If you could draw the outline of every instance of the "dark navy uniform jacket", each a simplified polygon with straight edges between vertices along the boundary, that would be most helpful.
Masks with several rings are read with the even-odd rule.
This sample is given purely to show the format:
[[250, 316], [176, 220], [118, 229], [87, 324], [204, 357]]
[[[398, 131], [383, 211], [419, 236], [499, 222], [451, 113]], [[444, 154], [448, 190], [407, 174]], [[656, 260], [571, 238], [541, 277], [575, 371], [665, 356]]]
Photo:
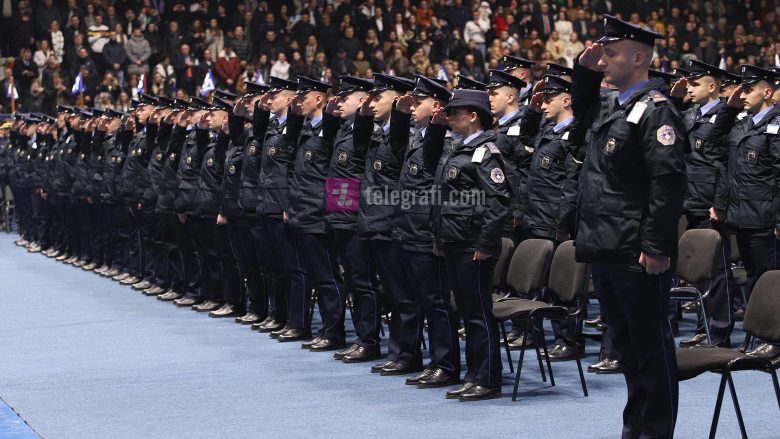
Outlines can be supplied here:
[[[228, 218], [237, 218], [245, 215], [239, 203], [241, 185], [242, 187], [242, 168], [244, 157], [244, 146], [246, 142], [245, 123], [245, 118], [230, 113], [228, 117], [229, 133], [229, 141], [225, 155], [224, 162], [224, 170], [221, 185], [221, 198], [219, 201], [219, 206], [218, 213]], [[251, 127], [246, 130], [251, 136]]]
[[[328, 171], [328, 178], [339, 178], [352, 179], [362, 182], [364, 178], [364, 172], [366, 164], [366, 153], [369, 142], [355, 142], [355, 130], [360, 131], [360, 126], [356, 126], [354, 117], [342, 121], [338, 118], [326, 113], [323, 117], [323, 128], [326, 134], [336, 130], [330, 164]], [[345, 209], [326, 212], [325, 217], [329, 227], [333, 229], [350, 230], [355, 231], [357, 227], [357, 220], [358, 214], [357, 210]], [[369, 122], [362, 125], [365, 132], [357, 137], [365, 139], [370, 137], [373, 125]]]
[[197, 201], [196, 213], [200, 216], [215, 221], [220, 209], [220, 205], [223, 198], [223, 180], [227, 150], [230, 140], [229, 136], [220, 130], [216, 133], [203, 130], [199, 135], [207, 138], [209, 142], [203, 155], [199, 175], [197, 194], [196, 203]]
[[709, 217], [709, 208], [714, 207], [722, 213], [726, 210], [728, 187], [727, 175], [728, 157], [728, 146], [725, 139], [731, 130], [738, 110], [729, 108], [723, 101], [718, 101], [713, 108], [709, 108], [703, 116], [699, 105], [695, 105], [688, 109], [684, 115], [684, 121], [686, 126], [690, 148], [687, 152], [686, 161], [686, 169], [688, 184], [688, 191], [684, 204], [684, 209], [688, 213], [699, 216]]
[[510, 207], [510, 192], [503, 168], [502, 152], [495, 146], [496, 135], [491, 129], [483, 132], [466, 144], [459, 140], [453, 143], [453, 151], [436, 171], [435, 184], [441, 191], [440, 204], [435, 205], [432, 211], [432, 228], [435, 242], [439, 248], [470, 252], [476, 250], [498, 257], [500, 253], [502, 228], [507, 218]]
[[754, 124], [750, 115], [742, 119], [731, 131], [727, 139], [729, 151], [728, 178], [729, 185], [726, 224], [733, 228], [771, 234], [774, 228], [780, 225], [780, 132], [780, 106], [776, 105], [768, 111], [758, 123]]
[[177, 172], [178, 182], [174, 203], [175, 209], [177, 213], [183, 213], [191, 215], [197, 215], [199, 201], [198, 196], [200, 171], [204, 156], [210, 140], [210, 134], [208, 130], [197, 128], [188, 131], [184, 146], [179, 161], [178, 174]]
[[[676, 258], [679, 219], [686, 190], [685, 161], [686, 133], [682, 118], [669, 100], [657, 90], [660, 80], [652, 79], [641, 87], [621, 106], [611, 93], [602, 99], [600, 92], [601, 74], [576, 64], [574, 71], [572, 95], [574, 112], [580, 127], [571, 141], [575, 142], [584, 137], [583, 129], [590, 129], [585, 161], [580, 178], [577, 227], [575, 244], [577, 259], [582, 262], [598, 263], [612, 268], [643, 272], [643, 267], [638, 264], [640, 252]], [[603, 112], [603, 106], [609, 106], [611, 111]]]
[[245, 128], [245, 132], [243, 137], [242, 160], [240, 173], [241, 181], [239, 196], [239, 203], [244, 215], [249, 216], [257, 216], [257, 209], [262, 192], [260, 185], [260, 170], [262, 165], [263, 155], [263, 142], [270, 124], [270, 113], [256, 106], [253, 115], [251, 128]]
[[424, 134], [422, 128], [414, 129], [407, 148], [399, 182], [399, 186], [403, 197], [398, 207], [392, 238], [399, 242], [403, 248], [407, 250], [428, 252], [432, 251], [433, 235], [431, 228], [431, 217], [432, 205], [435, 200], [432, 190], [436, 171], [444, 150], [451, 150], [452, 144], [452, 137], [448, 135], [447, 127], [442, 125], [429, 124]]
[[139, 125], [139, 129], [133, 137], [127, 147], [126, 155], [120, 176], [118, 187], [120, 195], [125, 202], [135, 204], [143, 201], [145, 191], [150, 187], [150, 174], [148, 170], [149, 162], [145, 149], [147, 142], [147, 129], [144, 125]]
[[555, 132], [553, 123], [539, 125], [543, 114], [528, 109], [523, 125], [524, 135], [534, 139], [532, 144], [534, 150], [528, 175], [528, 179], [518, 196], [519, 202], [525, 206], [522, 219], [525, 226], [534, 237], [555, 239], [558, 231], [572, 234], [571, 224], [565, 224], [567, 209], [573, 205], [580, 168], [584, 157], [584, 150], [570, 142], [570, 132], [575, 122]]
[[262, 143], [262, 155], [260, 171], [259, 186], [262, 192], [257, 204], [256, 211], [258, 215], [275, 219], [281, 219], [284, 212], [288, 210], [289, 181], [291, 177], [295, 158], [295, 151], [292, 142], [285, 142], [284, 136], [288, 133], [289, 122], [286, 116], [281, 123], [277, 117], [272, 120]]
[[[178, 184], [178, 171], [180, 164], [180, 159], [182, 150], [187, 133], [185, 128], [177, 125], [173, 126], [167, 144], [158, 144], [160, 152], [164, 152], [162, 157], [164, 161], [160, 176], [159, 192], [158, 194], [156, 210], [161, 213], [176, 213], [174, 205]], [[163, 125], [161, 125], [160, 134], [163, 134]]]

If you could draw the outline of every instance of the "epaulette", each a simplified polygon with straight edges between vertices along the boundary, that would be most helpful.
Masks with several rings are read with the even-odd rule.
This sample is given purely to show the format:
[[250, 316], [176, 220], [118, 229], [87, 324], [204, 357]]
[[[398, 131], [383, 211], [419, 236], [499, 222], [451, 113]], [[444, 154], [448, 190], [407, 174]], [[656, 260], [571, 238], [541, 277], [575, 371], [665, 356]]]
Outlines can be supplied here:
[[657, 90], [650, 90], [650, 91], [647, 96], [650, 99], [654, 102], [663, 102], [668, 100], [668, 99], [664, 94]]

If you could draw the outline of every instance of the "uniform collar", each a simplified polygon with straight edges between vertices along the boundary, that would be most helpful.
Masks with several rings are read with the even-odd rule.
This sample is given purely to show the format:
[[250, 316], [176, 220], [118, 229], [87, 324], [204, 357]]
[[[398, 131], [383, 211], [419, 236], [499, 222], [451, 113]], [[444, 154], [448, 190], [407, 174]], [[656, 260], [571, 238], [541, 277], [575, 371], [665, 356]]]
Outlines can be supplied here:
[[704, 115], [717, 105], [721, 101], [718, 99], [716, 99], [700, 107], [700, 115]]
[[321, 122], [323, 117], [322, 114], [319, 114], [318, 116], [312, 119], [311, 119], [310, 123], [312, 128], [316, 127]]
[[567, 127], [574, 121], [574, 117], [572, 116], [557, 124], [553, 127], [553, 132], [557, 133], [561, 131]]
[[463, 140], [463, 144], [466, 145], [471, 141], [478, 137], [480, 135], [485, 131], [483, 130], [481, 130], [469, 136]]
[[387, 123], [382, 126], [382, 130], [385, 134], [386, 133], [389, 131], [390, 127], [390, 122], [388, 121]]
[[287, 114], [285, 113], [284, 115], [278, 118], [278, 121], [279, 125], [280, 125], [286, 122], [287, 118]]
[[423, 127], [420, 129], [420, 133], [421, 137], [425, 137], [426, 132], [428, 127]]
[[753, 124], [755, 125], [759, 124], [766, 114], [774, 108], [774, 106], [772, 105], [761, 111], [752, 117]]
[[502, 126], [513, 118], [519, 111], [520, 110], [516, 110], [507, 114], [506, 114], [499, 119], [499, 126]]
[[641, 80], [624, 91], [618, 95], [618, 104], [622, 106], [638, 91], [649, 83], [649, 80]]

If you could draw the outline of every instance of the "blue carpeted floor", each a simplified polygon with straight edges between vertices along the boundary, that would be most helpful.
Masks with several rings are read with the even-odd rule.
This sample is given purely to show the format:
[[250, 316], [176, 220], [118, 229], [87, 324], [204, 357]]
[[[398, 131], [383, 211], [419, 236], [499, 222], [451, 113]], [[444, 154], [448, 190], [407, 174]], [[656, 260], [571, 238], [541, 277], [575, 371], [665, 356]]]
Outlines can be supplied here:
[[[0, 402], [0, 438], [36, 437], [64, 439], [113, 438], [278, 438], [408, 437], [618, 438], [625, 392], [622, 376], [587, 375], [591, 397], [583, 398], [574, 362], [553, 364], [557, 387], [542, 384], [533, 356], [524, 369], [520, 399], [513, 403], [509, 397], [477, 404], [444, 400], [444, 389], [419, 390], [403, 384], [403, 377], [382, 377], [369, 373], [369, 364], [346, 365], [332, 359], [330, 353], [311, 353], [300, 349], [298, 343], [282, 344], [227, 320], [218, 320], [148, 298], [124, 286], [13, 246], [14, 235], [0, 235], [0, 397], [22, 417], [34, 432]], [[735, 380], [751, 438], [779, 438], [780, 418], [768, 374], [740, 373]], [[702, 438], [708, 432], [719, 376], [707, 375], [682, 383], [678, 427], [678, 438]], [[726, 398], [718, 437], [733, 438], [740, 436], [731, 402]], [[590, 342], [585, 366], [597, 360], [597, 345]], [[506, 369], [504, 392], [510, 393], [512, 378]], [[691, 333], [690, 318], [683, 327], [685, 336]]]

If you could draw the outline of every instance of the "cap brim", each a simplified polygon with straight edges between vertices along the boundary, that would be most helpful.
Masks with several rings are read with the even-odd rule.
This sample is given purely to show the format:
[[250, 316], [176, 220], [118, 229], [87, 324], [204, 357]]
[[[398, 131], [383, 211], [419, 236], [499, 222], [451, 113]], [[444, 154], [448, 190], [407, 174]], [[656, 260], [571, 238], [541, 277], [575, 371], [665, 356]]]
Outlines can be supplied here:
[[600, 44], [610, 43], [618, 41], [623, 40], [623, 38], [610, 36], [604, 36], [602, 37], [595, 42], [598, 43], [602, 43]]

